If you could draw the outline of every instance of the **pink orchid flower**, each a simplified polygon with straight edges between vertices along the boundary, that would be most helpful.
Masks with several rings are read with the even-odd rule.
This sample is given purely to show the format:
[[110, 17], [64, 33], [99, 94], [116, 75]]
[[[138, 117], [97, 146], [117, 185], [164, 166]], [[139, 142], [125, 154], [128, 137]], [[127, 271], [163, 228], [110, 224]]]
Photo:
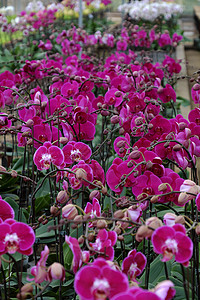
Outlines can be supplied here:
[[38, 169], [39, 170], [45, 170], [50, 168], [51, 163], [56, 166], [59, 167], [61, 166], [64, 161], [64, 155], [62, 151], [59, 147], [55, 146], [51, 146], [53, 145], [49, 142], [46, 142], [42, 145], [44, 146], [39, 147], [36, 151], [33, 158], [34, 162]]
[[180, 224], [177, 224], [172, 227], [167, 226], [163, 226], [158, 228], [153, 232], [151, 240], [154, 248], [154, 251], [159, 254], [163, 255], [162, 261], [166, 262], [170, 260], [175, 256], [175, 260], [180, 263], [187, 265], [188, 262], [192, 256], [193, 252], [193, 244], [190, 238], [186, 236], [186, 231], [184, 226]]
[[2, 255], [6, 253], [13, 254], [16, 252], [27, 255], [31, 255], [33, 251], [32, 246], [35, 240], [35, 234], [32, 228], [26, 224], [22, 223], [23, 222], [18, 222], [13, 219], [6, 219], [5, 222], [1, 223], [0, 226], [0, 255]]
[[140, 275], [143, 271], [146, 265], [147, 260], [145, 256], [140, 252], [137, 252], [135, 248], [134, 250], [130, 251], [127, 257], [123, 260], [122, 265], [122, 272], [123, 272], [128, 275], [129, 275], [131, 281], [136, 281], [136, 277]]
[[107, 265], [100, 267], [94, 263], [88, 266], [83, 266], [75, 276], [75, 280], [74, 284], [76, 293], [83, 299], [92, 300], [96, 299], [99, 300], [112, 299], [112, 297], [122, 292], [125, 292], [128, 288], [128, 279], [126, 275], [117, 270], [114, 270]]

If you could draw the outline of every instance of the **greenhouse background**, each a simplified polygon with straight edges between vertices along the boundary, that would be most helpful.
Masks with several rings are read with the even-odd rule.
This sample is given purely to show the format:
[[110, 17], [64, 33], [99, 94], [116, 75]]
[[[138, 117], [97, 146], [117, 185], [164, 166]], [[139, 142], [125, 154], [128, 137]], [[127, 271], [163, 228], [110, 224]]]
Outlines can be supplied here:
[[[24, 9], [26, 6], [30, 1], [28, 0], [0, 0], [0, 7], [12, 5], [15, 9], [15, 13], [17, 13]], [[193, 6], [198, 5], [200, 4], [200, 1], [198, 0], [178, 0], [174, 1], [171, 1], [185, 6], [184, 14], [192, 14], [193, 12]], [[115, 11], [116, 10], [120, 4], [128, 2], [129, 1], [121, 0], [115, 0], [112, 5]], [[47, 0], [43, 0], [42, 2], [45, 4], [49, 4], [53, 1]]]

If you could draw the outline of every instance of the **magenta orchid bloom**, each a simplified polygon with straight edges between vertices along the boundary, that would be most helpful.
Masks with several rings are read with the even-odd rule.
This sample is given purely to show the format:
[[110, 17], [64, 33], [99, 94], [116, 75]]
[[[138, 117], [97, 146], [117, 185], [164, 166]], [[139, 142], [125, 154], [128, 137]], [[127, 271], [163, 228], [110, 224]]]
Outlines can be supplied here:
[[130, 148], [130, 137], [128, 133], [127, 134], [126, 132], [125, 137], [117, 137], [114, 142], [114, 149], [116, 152], [120, 157], [124, 157], [127, 152], [128, 148]]
[[[73, 189], [79, 189], [83, 185], [88, 186], [91, 184], [87, 182], [88, 181], [93, 182], [93, 172], [90, 166], [87, 164], [82, 160], [80, 160], [78, 164], [72, 167], [71, 171], [75, 172], [77, 174], [69, 173], [68, 175], [69, 181]], [[88, 180], [86, 181], [84, 180], [84, 179]]]
[[115, 244], [117, 240], [117, 235], [115, 231], [107, 231], [104, 229], [100, 229], [102, 230], [99, 230], [98, 234], [94, 243], [91, 243], [89, 244], [92, 249], [101, 253], [103, 254], [99, 254], [100, 256], [105, 257], [106, 260], [111, 260], [111, 262], [114, 258], [114, 251], [113, 247]]
[[123, 260], [122, 265], [122, 272], [129, 276], [131, 281], [136, 281], [136, 277], [140, 275], [143, 271], [146, 265], [147, 260], [145, 256], [140, 252], [137, 252], [135, 248], [134, 250], [130, 251], [127, 257]]
[[5, 222], [1, 223], [0, 226], [0, 255], [2, 255], [6, 253], [13, 254], [16, 252], [27, 255], [31, 255], [33, 251], [32, 248], [33, 243], [34, 245], [35, 239], [35, 234], [32, 228], [26, 224], [22, 223], [23, 222], [18, 222], [13, 219], [6, 219]]
[[90, 254], [89, 251], [82, 251], [80, 247], [77, 239], [70, 236], [65, 236], [65, 241], [69, 246], [72, 251], [73, 255], [73, 257], [72, 268], [74, 273], [78, 273], [77, 272], [82, 265], [83, 263], [87, 263], [88, 262], [90, 258]]
[[160, 99], [163, 103], [167, 103], [171, 101], [176, 102], [176, 94], [174, 90], [171, 85], [168, 84], [167, 83], [165, 88], [159, 88], [158, 90], [158, 94]]
[[69, 98], [75, 95], [78, 91], [79, 86], [77, 82], [75, 81], [73, 81], [73, 83], [68, 82], [63, 85], [61, 89], [61, 94], [66, 97]]
[[193, 251], [193, 244], [190, 238], [186, 236], [186, 231], [184, 226], [180, 224], [177, 224], [172, 227], [167, 226], [163, 226], [158, 228], [153, 232], [151, 240], [154, 248], [154, 251], [159, 254], [163, 255], [162, 261], [166, 262], [170, 260], [175, 256], [175, 260], [180, 263], [187, 264], [191, 257], [192, 257]]
[[153, 291], [154, 291], [155, 294], [160, 297], [161, 300], [172, 300], [176, 293], [176, 290], [174, 289], [174, 285], [172, 281], [168, 280], [165, 280], [157, 284]]
[[1, 195], [0, 197], [0, 208], [1, 206], [0, 215], [0, 219], [1, 221], [5, 221], [7, 219], [14, 219], [15, 214], [13, 208], [5, 201], [1, 198]]
[[56, 166], [59, 167], [63, 164], [64, 160], [64, 155], [62, 151], [59, 147], [55, 146], [53, 146], [50, 142], [46, 142], [42, 145], [44, 146], [39, 147], [36, 151], [33, 158], [34, 162], [38, 169], [39, 170], [45, 170], [50, 168], [51, 163]]
[[92, 204], [89, 202], [87, 202], [86, 206], [84, 210], [84, 211], [86, 214], [90, 214], [90, 218], [94, 218], [102, 216], [101, 215], [101, 207], [97, 198], [93, 198], [92, 203]]
[[123, 93], [121, 92], [117, 89], [115, 88], [113, 88], [109, 90], [105, 95], [105, 103], [109, 105], [115, 105], [113, 106], [117, 107], [122, 103], [123, 99]]
[[161, 298], [154, 293], [150, 291], [141, 289], [142, 288], [137, 287], [133, 287], [126, 292], [121, 293], [113, 297], [112, 300], [125, 300], [123, 299], [130, 300], [161, 300]]
[[64, 155], [64, 162], [69, 165], [73, 163], [74, 162], [78, 162], [81, 160], [87, 161], [90, 157], [92, 153], [92, 152], [89, 146], [84, 143], [80, 142], [76, 142], [78, 143], [71, 141], [73, 142], [68, 142], [68, 144], [64, 146], [62, 150]]
[[143, 175], [138, 176], [136, 180], [136, 184], [133, 186], [132, 191], [135, 196], [138, 196], [142, 194], [144, 197], [150, 195], [156, 195], [161, 193], [158, 189], [158, 187], [162, 182], [159, 177], [155, 175], [151, 172], [149, 171], [145, 171]]
[[98, 300], [113, 299], [111, 298], [119, 293], [124, 292], [128, 289], [128, 280], [127, 276], [120, 272], [121, 271], [114, 270], [107, 265], [99, 267], [99, 266], [94, 264], [94, 263], [88, 266], [83, 267], [79, 271], [75, 276], [75, 280], [74, 284], [76, 293], [82, 298], [80, 299], [94, 300], [94, 299]]
[[44, 281], [48, 280], [47, 279], [48, 274], [47, 273], [46, 263], [49, 253], [49, 249], [47, 245], [45, 245], [45, 247], [43, 251], [41, 252], [41, 256], [39, 260], [35, 266], [31, 268], [31, 274], [35, 277], [32, 279], [28, 278], [29, 282], [30, 281], [34, 280], [35, 282], [40, 284], [41, 283]]

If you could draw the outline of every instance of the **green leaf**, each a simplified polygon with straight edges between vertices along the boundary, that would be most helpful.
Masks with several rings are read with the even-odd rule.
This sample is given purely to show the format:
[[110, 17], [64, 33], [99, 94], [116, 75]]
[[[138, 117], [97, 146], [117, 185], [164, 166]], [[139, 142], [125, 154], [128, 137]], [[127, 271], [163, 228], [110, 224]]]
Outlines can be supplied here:
[[54, 220], [52, 220], [48, 222], [48, 223], [44, 225], [40, 224], [42, 225], [37, 229], [36, 230], [36, 238], [42, 239], [46, 238], [55, 237], [55, 232], [53, 230], [49, 231], [48, 232], [48, 227], [51, 226], [55, 225], [54, 224]]
[[64, 261], [64, 265], [66, 269], [70, 269], [71, 267], [73, 258], [73, 254], [68, 244], [66, 243], [64, 243], [63, 246], [63, 251]]
[[[166, 280], [165, 271], [164, 263], [161, 260], [161, 254], [154, 259], [150, 265], [149, 282], [149, 284], [152, 284], [152, 286], [155, 286], [159, 280], [160, 278], [164, 276]], [[171, 273], [172, 261], [169, 261], [165, 264], [167, 264], [167, 268], [169, 276]], [[145, 283], [145, 278], [146, 272], [143, 272], [145, 273], [141, 276], [140, 281], [142, 281], [142, 285], [146, 284]]]
[[51, 199], [50, 194], [47, 194], [47, 195], [37, 198], [36, 197], [35, 204], [35, 210], [36, 214], [40, 213], [41, 215], [41, 211], [45, 208], [49, 209], [51, 201]]

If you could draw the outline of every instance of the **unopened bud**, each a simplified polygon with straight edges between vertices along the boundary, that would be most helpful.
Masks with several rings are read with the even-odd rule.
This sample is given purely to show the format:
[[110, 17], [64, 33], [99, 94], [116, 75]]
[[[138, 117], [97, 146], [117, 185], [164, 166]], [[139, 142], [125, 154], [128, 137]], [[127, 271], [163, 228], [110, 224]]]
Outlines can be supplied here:
[[70, 220], [75, 220], [75, 217], [78, 216], [78, 212], [76, 208], [73, 204], [68, 204], [62, 208], [62, 217], [67, 219]]
[[131, 161], [130, 160], [127, 164], [128, 169], [129, 168], [133, 167], [133, 162]]
[[69, 197], [66, 191], [64, 190], [62, 191], [60, 191], [57, 196], [56, 201], [56, 202], [61, 204], [65, 203], [68, 199]]
[[22, 137], [30, 137], [31, 135], [32, 134], [28, 131], [22, 133]]
[[66, 145], [64, 144], [68, 143], [69, 139], [68, 141], [68, 138], [64, 137], [60, 137], [60, 140], [59, 140], [62, 145]]
[[30, 119], [26, 122], [26, 127], [32, 128], [31, 127], [34, 125], [34, 121]]
[[93, 241], [95, 236], [93, 235], [95, 234], [91, 233], [87, 235], [89, 236], [87, 238], [89, 242], [92, 242]]
[[33, 145], [33, 139], [29, 139], [27, 142], [27, 145], [30, 145], [28, 146]]
[[76, 174], [76, 178], [79, 180], [83, 179], [87, 179], [87, 174], [85, 170], [81, 168], [80, 168], [75, 172]]
[[184, 225], [185, 223], [185, 218], [182, 216], [177, 216], [177, 218], [175, 220], [175, 224], [180, 224]]
[[124, 212], [121, 210], [117, 210], [116, 212], [115, 210], [114, 217], [114, 218], [121, 219], [124, 217]]
[[93, 199], [94, 198], [98, 198], [96, 199], [100, 200], [101, 196], [100, 192], [98, 190], [94, 190], [90, 193], [89, 198], [91, 202]]
[[60, 80], [61, 79], [57, 76], [55, 76], [52, 78], [52, 82], [56, 82]]
[[197, 225], [195, 229], [196, 234], [199, 235], [200, 235], [200, 225]]
[[136, 150], [132, 151], [129, 155], [129, 158], [134, 159], [139, 159], [141, 154], [138, 150]]
[[107, 227], [107, 222], [104, 220], [98, 220], [96, 225], [98, 229], [103, 229]]
[[58, 207], [54, 206], [52, 206], [51, 205], [50, 210], [51, 215], [56, 216], [58, 216], [60, 213], [60, 209], [59, 211]]
[[195, 91], [196, 91], [200, 90], [200, 84], [196, 84], [198, 83], [194, 84], [193, 89]]
[[118, 142], [117, 143], [117, 147], [120, 148], [124, 147], [125, 145], [125, 141], [120, 141]]
[[104, 187], [101, 189], [102, 194], [105, 195], [107, 194], [107, 189], [108, 188]]
[[12, 170], [11, 173], [10, 173], [13, 178], [15, 178], [19, 175], [18, 174], [15, 170]]
[[65, 270], [64, 266], [59, 263], [55, 262], [48, 268], [47, 273], [48, 281], [52, 281], [53, 279], [55, 280], [59, 280], [64, 281], [65, 279]]
[[120, 241], [124, 241], [124, 236], [123, 235], [119, 235], [117, 239]]
[[121, 97], [122, 95], [123, 94], [119, 91], [116, 91], [114, 95], [116, 96], [114, 97]]
[[166, 184], [164, 183], [160, 184], [158, 187], [158, 191], [165, 191], [167, 188]]
[[112, 116], [110, 120], [112, 124], [118, 124], [120, 120], [119, 116], [115, 115], [113, 116]]
[[154, 195], [151, 199], [151, 201], [150, 199], [151, 203], [156, 203], [158, 201], [159, 197], [158, 195]]
[[173, 148], [174, 151], [180, 151], [182, 148], [183, 147], [179, 144], [176, 144]]

